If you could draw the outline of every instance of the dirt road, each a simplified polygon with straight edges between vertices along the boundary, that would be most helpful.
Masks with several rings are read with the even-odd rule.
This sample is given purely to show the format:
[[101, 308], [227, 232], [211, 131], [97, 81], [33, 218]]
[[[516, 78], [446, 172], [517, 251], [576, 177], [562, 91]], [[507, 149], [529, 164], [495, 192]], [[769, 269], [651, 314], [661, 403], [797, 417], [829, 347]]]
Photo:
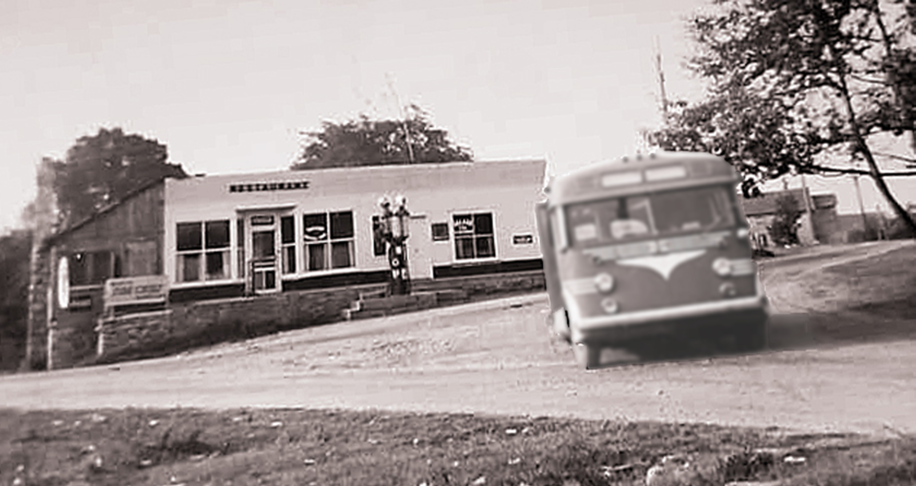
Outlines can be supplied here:
[[[86, 369], [0, 377], [0, 405], [30, 408], [147, 407], [331, 407], [566, 416], [602, 419], [634, 419], [782, 427], [813, 431], [850, 431], [872, 433], [916, 433], [916, 341], [903, 341], [824, 347], [807, 331], [805, 315], [780, 313], [772, 321], [770, 351], [752, 356], [710, 355], [702, 343], [686, 343], [699, 350], [691, 359], [619, 365], [587, 373], [576, 366], [569, 348], [551, 339], [543, 322], [548, 308], [546, 295], [541, 294], [406, 315], [346, 323], [285, 333], [244, 343], [225, 345], [176, 357]], [[841, 256], [823, 252], [763, 264], [763, 281], [778, 310], [810, 310], [800, 289], [826, 263], [874, 257], [901, 244], [896, 243], [846, 248]], [[627, 357], [609, 352], [607, 360]]]

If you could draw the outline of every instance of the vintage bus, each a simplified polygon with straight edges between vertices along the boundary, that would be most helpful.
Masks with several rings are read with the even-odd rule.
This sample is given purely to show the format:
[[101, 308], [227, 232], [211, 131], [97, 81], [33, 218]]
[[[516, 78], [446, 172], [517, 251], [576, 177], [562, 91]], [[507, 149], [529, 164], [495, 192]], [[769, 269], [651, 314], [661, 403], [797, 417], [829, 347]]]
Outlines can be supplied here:
[[679, 331], [702, 336], [727, 336], [747, 351], [765, 346], [768, 305], [752, 257], [748, 225], [738, 201], [737, 186], [739, 182], [737, 171], [721, 158], [707, 154], [663, 152], [610, 162], [596, 163], [552, 180], [545, 189], [548, 198], [537, 205], [537, 220], [551, 309], [549, 320], [555, 331], [572, 344], [578, 361], [587, 368], [599, 366], [603, 347]]

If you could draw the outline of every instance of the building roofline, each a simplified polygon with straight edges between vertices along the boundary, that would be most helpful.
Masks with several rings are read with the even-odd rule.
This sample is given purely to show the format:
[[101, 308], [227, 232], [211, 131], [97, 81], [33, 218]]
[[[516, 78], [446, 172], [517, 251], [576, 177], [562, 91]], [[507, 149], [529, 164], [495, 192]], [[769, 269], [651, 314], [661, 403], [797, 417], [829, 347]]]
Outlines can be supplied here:
[[60, 238], [69, 234], [83, 227], [124, 204], [131, 199], [144, 192], [158, 185], [163, 184], [166, 178], [162, 178], [144, 184], [130, 191], [118, 200], [107, 205], [97, 210], [92, 214], [67, 227], [60, 230], [48, 236], [45, 240], [45, 246], [55, 242]]

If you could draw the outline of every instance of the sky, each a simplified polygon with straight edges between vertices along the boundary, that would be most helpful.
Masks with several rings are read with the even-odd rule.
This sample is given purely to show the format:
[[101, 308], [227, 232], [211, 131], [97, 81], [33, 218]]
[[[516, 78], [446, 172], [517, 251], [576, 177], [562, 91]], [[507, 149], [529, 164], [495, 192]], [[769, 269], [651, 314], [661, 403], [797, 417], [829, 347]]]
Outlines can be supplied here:
[[[268, 1], [118, 0], [6, 0], [0, 4], [0, 221], [0, 231], [19, 225], [20, 210], [35, 196], [35, 167], [44, 155], [61, 159], [78, 138], [115, 126], [167, 144], [170, 162], [182, 164], [188, 173], [216, 174], [287, 169], [302, 147], [299, 132], [319, 129], [323, 120], [342, 122], [362, 114], [382, 118], [399, 117], [399, 107], [414, 102], [429, 112], [434, 124], [447, 130], [454, 141], [472, 149], [477, 160], [544, 157], [551, 173], [562, 173], [595, 161], [612, 159], [636, 151], [638, 129], [660, 126], [659, 87], [655, 66], [656, 45], [661, 51], [668, 98], [700, 99], [704, 85], [682, 67], [690, 49], [683, 20], [707, 0], [524, 1], [476, 0], [441, 2], [426, 0], [286, 0]], [[840, 187], [840, 212], [857, 211], [857, 201], [833, 181], [826, 187]], [[869, 209], [879, 202], [869, 182], [863, 180], [863, 196]]]

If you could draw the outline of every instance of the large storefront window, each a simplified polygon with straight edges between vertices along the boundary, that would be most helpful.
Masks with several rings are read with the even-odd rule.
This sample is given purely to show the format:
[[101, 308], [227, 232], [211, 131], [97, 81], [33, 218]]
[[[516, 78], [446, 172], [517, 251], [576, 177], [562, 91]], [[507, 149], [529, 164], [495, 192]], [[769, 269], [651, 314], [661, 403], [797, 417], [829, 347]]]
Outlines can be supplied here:
[[68, 261], [69, 282], [70, 286], [102, 285], [107, 279], [121, 277], [121, 264], [119, 256], [113, 252], [107, 250], [88, 252], [79, 252], [71, 254]]
[[453, 231], [455, 239], [455, 260], [466, 260], [492, 258], [496, 256], [495, 248], [492, 213], [478, 213], [474, 214], [453, 214]]
[[182, 223], [177, 223], [177, 282], [192, 282], [206, 280], [220, 280], [229, 278], [230, 238], [229, 220]]
[[316, 213], [303, 215], [303, 230], [305, 242], [304, 248], [305, 254], [305, 271], [318, 271], [332, 269], [354, 267], [354, 232], [352, 211], [342, 211], [344, 212]]

